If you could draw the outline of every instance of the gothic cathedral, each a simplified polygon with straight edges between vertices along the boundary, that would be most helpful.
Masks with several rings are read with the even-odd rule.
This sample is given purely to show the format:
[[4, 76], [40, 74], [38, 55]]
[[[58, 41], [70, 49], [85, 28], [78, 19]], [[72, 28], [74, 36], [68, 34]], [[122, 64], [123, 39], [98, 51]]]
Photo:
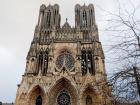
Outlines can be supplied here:
[[27, 62], [25, 72], [22, 78], [21, 82], [18, 86], [16, 97], [15, 105], [111, 105], [111, 88], [107, 81], [107, 77], [105, 69], [104, 55], [101, 43], [99, 40], [98, 29], [95, 20], [95, 14], [94, 7], [92, 4], [80, 6], [78, 3], [75, 7], [75, 27], [71, 27], [66, 18], [66, 21], [63, 26], [60, 26], [61, 16], [59, 12], [59, 5], [55, 4], [56, 5], [48, 5], [50, 6], [41, 5], [40, 9], [38, 22], [34, 33], [34, 37], [27, 55]]

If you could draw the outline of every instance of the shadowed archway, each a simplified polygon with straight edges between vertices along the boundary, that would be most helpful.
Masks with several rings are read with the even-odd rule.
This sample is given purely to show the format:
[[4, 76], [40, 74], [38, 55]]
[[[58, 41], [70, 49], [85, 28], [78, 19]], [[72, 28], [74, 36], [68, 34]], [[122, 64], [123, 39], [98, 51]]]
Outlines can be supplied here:
[[97, 94], [95, 89], [91, 86], [87, 86], [84, 90], [83, 93], [82, 93], [80, 98], [82, 105], [100, 105], [99, 100], [99, 95]]
[[[55, 85], [50, 89], [49, 94], [49, 105], [65, 105], [65, 103], [67, 103], [66, 105], [68, 104], [69, 105], [77, 105], [78, 96], [77, 93], [76, 89], [74, 87], [69, 80], [65, 78], [61, 78], [61, 79], [57, 81]], [[65, 101], [65, 102], [62, 101], [66, 100]]]
[[29, 92], [28, 97], [28, 101], [29, 105], [47, 105], [45, 104], [47, 100], [46, 99], [44, 91], [38, 84], [37, 86], [33, 87], [33, 89]]

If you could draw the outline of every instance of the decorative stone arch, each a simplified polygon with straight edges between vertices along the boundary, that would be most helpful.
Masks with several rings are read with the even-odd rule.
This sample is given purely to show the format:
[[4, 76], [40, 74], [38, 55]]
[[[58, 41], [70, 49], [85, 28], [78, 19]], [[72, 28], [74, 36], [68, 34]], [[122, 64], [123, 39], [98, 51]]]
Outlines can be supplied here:
[[49, 97], [49, 105], [58, 105], [57, 102], [58, 94], [59, 96], [60, 92], [64, 91], [68, 91], [67, 92], [70, 96], [70, 100], [71, 104], [69, 105], [77, 105], [78, 101], [77, 103], [78, 97], [77, 90], [75, 88], [68, 79], [63, 77], [64, 78], [62, 78], [57, 81], [56, 82], [54, 86], [49, 90], [49, 95], [48, 93]]
[[56, 50], [55, 54], [58, 55], [61, 53], [61, 52], [66, 51], [70, 52], [75, 58], [77, 53], [76, 51], [77, 49], [76, 50], [77, 47], [76, 46], [72, 46], [68, 44], [66, 44], [62, 45], [60, 46], [62, 47], [56, 48]]
[[[26, 93], [22, 93], [17, 97], [16, 101], [16, 105], [25, 105], [27, 101], [26, 100]], [[18, 100], [18, 101], [17, 102], [17, 100]]]
[[65, 51], [66, 51], [72, 54], [72, 55], [76, 55], [75, 54], [72, 50], [71, 47], [65, 46], [63, 46], [58, 52], [58, 54], [60, 54]]
[[36, 99], [40, 96], [42, 100], [42, 105], [48, 105], [47, 102], [48, 102], [48, 98], [46, 97], [45, 92], [41, 86], [37, 85], [33, 87], [29, 92], [27, 96], [28, 101], [27, 99], [28, 104], [26, 105], [36, 105]]
[[88, 84], [89, 85], [85, 86], [80, 95], [80, 101], [81, 105], [100, 105], [100, 104], [99, 101], [100, 103], [100, 98], [98, 92], [97, 94], [97, 90], [93, 88], [94, 87]]

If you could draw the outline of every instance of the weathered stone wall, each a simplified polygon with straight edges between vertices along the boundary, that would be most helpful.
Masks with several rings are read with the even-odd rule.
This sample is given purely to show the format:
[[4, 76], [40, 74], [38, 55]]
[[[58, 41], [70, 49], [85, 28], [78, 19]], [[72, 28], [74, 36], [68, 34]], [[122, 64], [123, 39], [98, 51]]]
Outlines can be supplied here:
[[[38, 24], [35, 30], [35, 34], [29, 51], [27, 57], [27, 62], [25, 72], [22, 78], [22, 80], [18, 88], [16, 98], [15, 105], [35, 105], [37, 97], [40, 96], [42, 100], [42, 105], [58, 105], [57, 100], [60, 92], [64, 90], [68, 93], [70, 97], [71, 105], [111, 105], [111, 89], [107, 81], [104, 60], [104, 55], [102, 47], [98, 37], [98, 31], [97, 27], [95, 23], [94, 8], [91, 4], [88, 6], [81, 6], [77, 5], [75, 9], [76, 9], [76, 18], [81, 20], [76, 20], [76, 24], [75, 28], [71, 28], [67, 20], [61, 29], [60, 25], [59, 6], [57, 5], [52, 6], [50, 5], [47, 7], [43, 4], [40, 9], [39, 20]], [[57, 58], [62, 54], [63, 59], [60, 59], [60, 64], [62, 63], [61, 68], [57, 67]], [[88, 18], [82, 17], [81, 11], [84, 15], [89, 17]], [[84, 66], [87, 68], [83, 68], [83, 62], [85, 63]], [[66, 60], [71, 59], [68, 63]], [[85, 51], [84, 55], [81, 51]], [[66, 58], [67, 55], [70, 58]], [[83, 70], [87, 71], [83, 73]], [[79, 10], [81, 10], [80, 15]], [[91, 14], [88, 13], [89, 10]], [[52, 20], [56, 20], [53, 22]], [[66, 67], [71, 66], [73, 67]], [[52, 13], [52, 15], [49, 14]], [[95, 71], [93, 72], [90, 71]]]

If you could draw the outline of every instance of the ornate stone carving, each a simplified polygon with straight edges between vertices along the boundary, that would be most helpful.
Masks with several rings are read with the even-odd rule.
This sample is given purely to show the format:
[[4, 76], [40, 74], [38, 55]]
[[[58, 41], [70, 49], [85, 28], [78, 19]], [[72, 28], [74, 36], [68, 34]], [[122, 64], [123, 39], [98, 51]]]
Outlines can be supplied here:
[[40, 8], [39, 18], [38, 23], [35, 30], [35, 34], [27, 57], [27, 61], [25, 74], [23, 76], [21, 83], [18, 88], [17, 93], [15, 105], [105, 105], [104, 102], [108, 105], [112, 105], [111, 102], [111, 90], [107, 83], [107, 80], [105, 75], [104, 55], [101, 43], [99, 42], [97, 26], [96, 27], [95, 19], [94, 8], [92, 4], [88, 5], [89, 6], [83, 5], [84, 6], [76, 5], [75, 8], [75, 27], [71, 27], [67, 20], [61, 28], [60, 21], [61, 17], [59, 13], [59, 7], [56, 3], [55, 5], [51, 5], [47, 6], [43, 5]]

